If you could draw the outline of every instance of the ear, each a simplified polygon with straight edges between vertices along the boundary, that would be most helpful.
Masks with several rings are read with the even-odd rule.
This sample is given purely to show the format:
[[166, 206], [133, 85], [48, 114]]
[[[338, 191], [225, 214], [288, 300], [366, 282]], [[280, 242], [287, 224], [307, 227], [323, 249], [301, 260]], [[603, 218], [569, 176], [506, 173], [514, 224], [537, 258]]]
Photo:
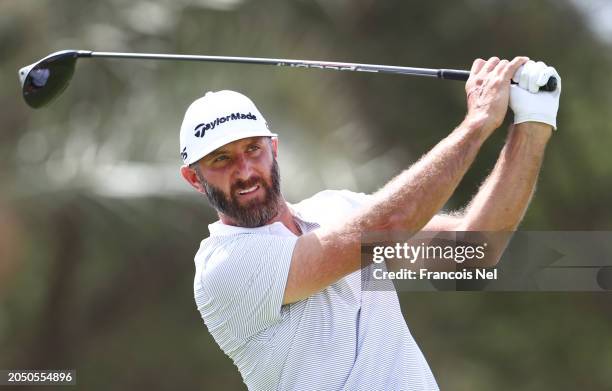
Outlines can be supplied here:
[[186, 165], [182, 165], [180, 169], [180, 173], [183, 178], [194, 188], [199, 192], [205, 192], [204, 186], [201, 184], [196, 174], [195, 170]]
[[278, 138], [274, 137], [272, 137], [271, 140], [272, 150], [274, 158], [278, 158]]

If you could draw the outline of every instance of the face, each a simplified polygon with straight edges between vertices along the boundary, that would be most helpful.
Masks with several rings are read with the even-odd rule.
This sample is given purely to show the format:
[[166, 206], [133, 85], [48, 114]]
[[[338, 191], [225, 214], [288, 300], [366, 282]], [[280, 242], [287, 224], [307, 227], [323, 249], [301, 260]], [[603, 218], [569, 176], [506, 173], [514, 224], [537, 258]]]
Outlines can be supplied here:
[[213, 207], [222, 214], [231, 219], [233, 224], [245, 227], [257, 227], [265, 225], [278, 214], [280, 197], [280, 177], [278, 165], [275, 156], [275, 145], [266, 137], [256, 137], [236, 141], [221, 147], [197, 162], [196, 174], [206, 196]]

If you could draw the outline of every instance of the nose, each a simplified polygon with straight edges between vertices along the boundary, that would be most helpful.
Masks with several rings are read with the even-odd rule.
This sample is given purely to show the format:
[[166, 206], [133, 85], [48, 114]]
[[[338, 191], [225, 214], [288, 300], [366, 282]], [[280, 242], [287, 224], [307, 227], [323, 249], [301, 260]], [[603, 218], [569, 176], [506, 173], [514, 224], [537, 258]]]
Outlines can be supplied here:
[[235, 178], [242, 180], [248, 180], [252, 175], [254, 173], [252, 163], [247, 157], [241, 154], [236, 157], [235, 172]]

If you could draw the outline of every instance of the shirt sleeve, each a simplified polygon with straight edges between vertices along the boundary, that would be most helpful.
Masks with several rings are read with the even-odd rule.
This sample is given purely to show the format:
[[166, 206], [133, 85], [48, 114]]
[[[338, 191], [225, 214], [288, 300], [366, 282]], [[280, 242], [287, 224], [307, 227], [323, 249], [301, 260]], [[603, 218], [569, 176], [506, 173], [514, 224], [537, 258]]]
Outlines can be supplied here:
[[203, 293], [206, 297], [205, 304], [199, 309], [208, 327], [221, 327], [233, 337], [243, 341], [268, 328], [282, 319], [281, 308], [291, 260], [297, 237], [254, 234], [244, 234], [227, 238], [210, 252], [205, 266], [200, 275]]
[[360, 193], [353, 192], [348, 190], [340, 190], [336, 192], [343, 200], [349, 204], [352, 210], [358, 209], [362, 207], [372, 201], [374, 197], [370, 194]]

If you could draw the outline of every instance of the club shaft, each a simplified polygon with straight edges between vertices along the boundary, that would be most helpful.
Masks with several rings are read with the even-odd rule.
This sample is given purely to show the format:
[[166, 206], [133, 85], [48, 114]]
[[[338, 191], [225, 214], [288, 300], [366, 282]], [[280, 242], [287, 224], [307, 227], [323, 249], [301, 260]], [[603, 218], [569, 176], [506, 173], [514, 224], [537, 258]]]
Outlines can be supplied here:
[[79, 57], [85, 57], [124, 58], [148, 60], [198, 61], [211, 62], [234, 63], [241, 63], [310, 68], [365, 72], [384, 73], [408, 75], [429, 77], [446, 79], [467, 80], [469, 76], [469, 71], [407, 67], [356, 63], [305, 60], [244, 57], [170, 54], [142, 53], [101, 52], [91, 51], [79, 51]]

